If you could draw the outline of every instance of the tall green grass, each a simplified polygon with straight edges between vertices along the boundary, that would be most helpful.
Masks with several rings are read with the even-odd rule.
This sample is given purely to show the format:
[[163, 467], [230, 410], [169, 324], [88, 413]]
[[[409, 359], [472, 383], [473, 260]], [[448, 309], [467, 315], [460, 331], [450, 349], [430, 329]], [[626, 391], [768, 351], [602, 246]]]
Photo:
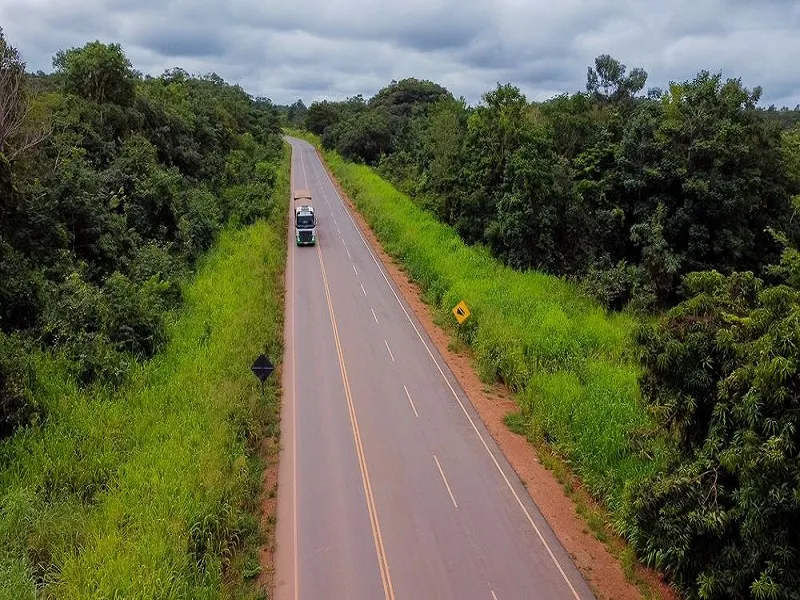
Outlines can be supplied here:
[[0, 445], [0, 597], [18, 600], [40, 595], [56, 598], [242, 598], [262, 595], [245, 579], [258, 571], [258, 514], [262, 468], [257, 451], [260, 439], [278, 436], [278, 379], [269, 380], [264, 397], [248, 367], [263, 350], [276, 362], [281, 359], [285, 249], [284, 221], [288, 198], [288, 153], [270, 222], [262, 222], [241, 231], [224, 230], [213, 250], [202, 260], [197, 275], [185, 290], [186, 303], [169, 325], [170, 340], [165, 350], [150, 362], [136, 367], [128, 383], [115, 393], [105, 390], [80, 391], [66, 376], [67, 369], [49, 356], [37, 356], [41, 385], [38, 395], [47, 406], [48, 421], [20, 432]]
[[466, 301], [473, 314], [457, 333], [473, 348], [479, 372], [484, 381], [504, 381], [516, 394], [529, 437], [548, 441], [570, 462], [592, 493], [614, 511], [621, 509], [625, 486], [659, 468], [658, 443], [644, 436], [652, 425], [641, 403], [638, 386], [639, 369], [630, 352], [635, 321], [630, 315], [608, 313], [565, 280], [535, 272], [517, 272], [502, 265], [483, 247], [465, 245], [458, 235], [366, 167], [346, 162], [337, 153], [325, 153], [327, 162], [389, 254], [400, 260], [413, 280], [421, 286], [426, 301], [436, 309], [438, 322], [455, 323], [449, 311], [462, 299]]

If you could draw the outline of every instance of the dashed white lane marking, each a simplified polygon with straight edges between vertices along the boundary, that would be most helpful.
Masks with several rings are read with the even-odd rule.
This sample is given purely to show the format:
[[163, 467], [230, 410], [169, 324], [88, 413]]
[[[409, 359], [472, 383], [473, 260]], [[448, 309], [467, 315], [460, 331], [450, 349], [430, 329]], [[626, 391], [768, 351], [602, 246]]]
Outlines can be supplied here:
[[362, 283], [361, 285], [361, 289], [365, 297], [367, 296], [366, 290], [365, 289]]
[[346, 248], [346, 252], [347, 252], [348, 259], [352, 260], [351, 253], [350, 255], [349, 249]]
[[492, 590], [490, 590], [493, 600], [498, 600], [496, 595], [494, 591]]
[[392, 361], [393, 362], [395, 362], [395, 359], [393, 354], [389, 346], [388, 341], [384, 340], [386, 347]]
[[358, 274], [358, 272], [355, 266], [356, 265], [352, 265], [354, 271], [357, 276]]
[[434, 454], [433, 456], [436, 463], [438, 469], [446, 487], [451, 499], [454, 506], [457, 510], [458, 506], [454, 497], [451, 489], [449, 485], [436, 455]]
[[375, 312], [374, 309], [371, 309], [372, 314], [377, 325], [379, 322]]
[[417, 410], [414, 404], [410, 394], [406, 386], [404, 384], [404, 389], [413, 411], [416, 417], [419, 417]]

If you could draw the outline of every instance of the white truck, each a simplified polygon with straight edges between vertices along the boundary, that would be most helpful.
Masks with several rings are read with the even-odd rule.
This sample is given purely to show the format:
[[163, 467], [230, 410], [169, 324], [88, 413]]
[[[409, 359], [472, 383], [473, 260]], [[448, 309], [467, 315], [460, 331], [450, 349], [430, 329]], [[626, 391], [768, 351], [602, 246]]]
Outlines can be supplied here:
[[314, 210], [311, 204], [311, 194], [306, 190], [297, 190], [294, 195], [295, 203], [294, 211], [295, 219], [296, 242], [297, 246], [306, 245], [315, 245], [317, 240], [316, 231], [316, 223]]

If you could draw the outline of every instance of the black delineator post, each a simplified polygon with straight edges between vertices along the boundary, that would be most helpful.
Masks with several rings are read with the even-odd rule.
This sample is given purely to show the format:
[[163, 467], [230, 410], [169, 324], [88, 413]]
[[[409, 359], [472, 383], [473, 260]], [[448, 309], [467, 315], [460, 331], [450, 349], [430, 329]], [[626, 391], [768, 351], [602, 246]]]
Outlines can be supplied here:
[[251, 367], [252, 371], [261, 383], [261, 394], [263, 399], [265, 392], [265, 380], [271, 375], [274, 370], [274, 367], [266, 355], [262, 353], [255, 361]]

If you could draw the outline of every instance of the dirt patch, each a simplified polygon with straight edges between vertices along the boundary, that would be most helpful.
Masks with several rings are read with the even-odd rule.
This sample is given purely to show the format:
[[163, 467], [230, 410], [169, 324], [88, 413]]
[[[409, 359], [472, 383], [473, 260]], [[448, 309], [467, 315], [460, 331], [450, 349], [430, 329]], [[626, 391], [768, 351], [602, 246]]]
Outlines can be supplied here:
[[473, 358], [468, 348], [460, 348], [457, 352], [452, 350], [448, 334], [435, 323], [429, 306], [422, 301], [420, 288], [409, 279], [396, 260], [387, 254], [349, 197], [341, 187], [321, 155], [321, 160], [340, 194], [350, 209], [362, 233], [445, 360], [490, 433], [524, 484], [530, 496], [598, 598], [604, 600], [638, 600], [642, 598], [657, 598], [672, 600], [679, 598], [657, 573], [636, 563], [626, 545], [608, 526], [604, 511], [581, 486], [562, 461], [544, 446], [538, 450], [523, 436], [512, 432], [503, 421], [507, 414], [517, 412], [517, 405], [509, 389], [499, 384], [487, 385], [480, 380], [473, 366]]

